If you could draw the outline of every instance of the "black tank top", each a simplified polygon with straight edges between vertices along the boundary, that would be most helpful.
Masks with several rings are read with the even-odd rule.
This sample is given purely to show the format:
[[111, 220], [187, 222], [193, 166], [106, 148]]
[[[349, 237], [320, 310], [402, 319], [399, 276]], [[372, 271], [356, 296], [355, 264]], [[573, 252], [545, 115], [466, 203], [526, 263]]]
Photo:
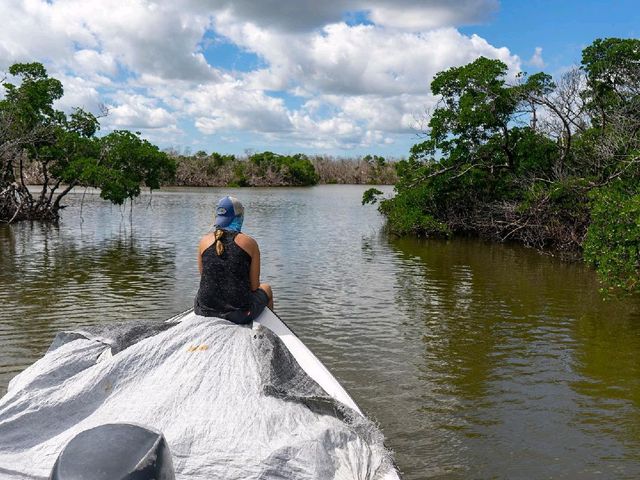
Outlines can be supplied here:
[[251, 261], [251, 256], [233, 241], [239, 232], [226, 231], [220, 240], [224, 247], [224, 251], [219, 257], [216, 252], [215, 242], [206, 249], [201, 255], [202, 265], [202, 271], [199, 289], [197, 295], [197, 303], [206, 308], [219, 313], [226, 313], [236, 310], [249, 308], [251, 304], [251, 287], [249, 274]]

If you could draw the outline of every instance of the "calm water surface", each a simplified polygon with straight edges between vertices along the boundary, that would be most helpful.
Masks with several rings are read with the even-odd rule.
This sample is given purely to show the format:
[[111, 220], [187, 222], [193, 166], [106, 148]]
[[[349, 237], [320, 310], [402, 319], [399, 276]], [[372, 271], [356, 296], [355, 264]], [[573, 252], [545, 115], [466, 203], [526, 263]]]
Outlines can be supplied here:
[[372, 207], [359, 206], [364, 186], [324, 186], [298, 189], [182, 189], [145, 195], [134, 205], [132, 215], [87, 193], [81, 208], [81, 194], [72, 195], [59, 227], [25, 223], [0, 228], [0, 395], [12, 377], [43, 354], [57, 331], [83, 325], [138, 319], [164, 319], [189, 307], [199, 282], [194, 250], [200, 236], [209, 229], [213, 206], [222, 194], [238, 195], [246, 207], [245, 231], [258, 239], [262, 252], [262, 278], [274, 286], [277, 311], [338, 377], [360, 405], [380, 423], [406, 479], [517, 479], [640, 479], [640, 304], [636, 301], [602, 302], [593, 273], [581, 265], [567, 264], [522, 248], [458, 240], [449, 242], [392, 240], [381, 233], [382, 219]]

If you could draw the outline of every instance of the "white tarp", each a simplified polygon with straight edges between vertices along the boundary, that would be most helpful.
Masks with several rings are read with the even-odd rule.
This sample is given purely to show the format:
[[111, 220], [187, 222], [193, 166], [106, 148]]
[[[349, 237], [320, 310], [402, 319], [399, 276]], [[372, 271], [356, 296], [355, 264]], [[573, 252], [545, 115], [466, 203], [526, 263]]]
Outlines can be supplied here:
[[105, 423], [128, 422], [147, 425], [163, 432], [171, 451], [177, 479], [379, 479], [390, 465], [381, 434], [371, 422], [336, 404], [301, 370], [278, 338], [265, 328], [253, 329], [234, 325], [226, 321], [189, 314], [176, 325], [159, 324], [67, 333], [59, 335], [45, 356], [11, 381], [8, 392], [0, 401], [0, 479], [47, 478], [60, 451], [77, 433]]

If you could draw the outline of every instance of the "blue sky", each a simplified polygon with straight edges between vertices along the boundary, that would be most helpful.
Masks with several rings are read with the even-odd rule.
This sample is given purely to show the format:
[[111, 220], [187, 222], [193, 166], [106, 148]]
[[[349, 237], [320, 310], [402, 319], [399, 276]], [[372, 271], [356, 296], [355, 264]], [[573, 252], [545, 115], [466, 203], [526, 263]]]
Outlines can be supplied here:
[[[500, 9], [491, 21], [484, 24], [461, 27], [461, 31], [468, 34], [477, 33], [495, 46], [505, 46], [526, 61], [531, 57], [536, 47], [541, 47], [546, 67], [542, 69], [551, 73], [560, 71], [569, 65], [579, 64], [582, 49], [591, 43], [594, 39], [608, 37], [640, 38], [640, 2], [636, 0], [619, 0], [605, 1], [583, 0], [579, 1], [571, 0], [510, 0], [501, 2]], [[531, 67], [524, 71], [535, 71]]]
[[65, 95], [58, 107], [69, 111], [74, 105], [96, 112], [104, 105], [110, 113], [101, 121], [104, 133], [119, 127], [137, 131], [164, 148], [213, 151], [241, 154], [248, 150], [351, 156], [373, 153], [390, 157], [403, 157], [416, 140], [420, 124], [436, 101], [427, 88], [436, 72], [469, 62], [481, 55], [505, 61], [511, 72], [544, 70], [557, 76], [580, 61], [580, 50], [600, 36], [639, 37], [640, 14], [638, 1], [392, 0], [175, 0], [169, 3], [151, 0], [5, 0], [0, 3], [0, 16], [5, 20], [0, 35], [0, 68], [5, 70], [16, 61], [41, 61], [65, 86]]

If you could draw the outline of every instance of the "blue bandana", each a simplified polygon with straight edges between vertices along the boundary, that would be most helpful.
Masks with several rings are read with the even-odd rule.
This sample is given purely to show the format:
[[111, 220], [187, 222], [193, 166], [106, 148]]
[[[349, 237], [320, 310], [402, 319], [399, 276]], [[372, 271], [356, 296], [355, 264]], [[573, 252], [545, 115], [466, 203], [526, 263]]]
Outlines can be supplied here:
[[239, 232], [241, 232], [244, 217], [241, 215], [235, 217], [230, 224], [225, 227], [222, 228], [225, 230], [229, 230]]

